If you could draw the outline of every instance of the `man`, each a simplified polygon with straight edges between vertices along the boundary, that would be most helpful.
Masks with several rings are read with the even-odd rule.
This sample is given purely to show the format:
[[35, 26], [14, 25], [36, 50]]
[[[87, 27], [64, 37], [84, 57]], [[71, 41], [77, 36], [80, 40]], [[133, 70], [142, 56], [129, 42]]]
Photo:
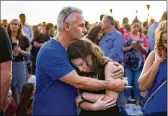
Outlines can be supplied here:
[[159, 23], [160, 22], [164, 20], [167, 20], [167, 11], [165, 11], [162, 15], [161, 19], [159, 20], [161, 21], [157, 22], [154, 22], [153, 24], [149, 26], [147, 34], [147, 36], [149, 43], [149, 52], [153, 50], [154, 50], [155, 38], [155, 31], [159, 24]]
[[1, 98], [0, 105], [0, 113], [2, 110], [4, 105], [8, 92], [11, 81], [12, 65], [12, 49], [10, 40], [8, 35], [7, 32], [6, 32], [4, 27], [0, 26], [0, 83], [1, 81], [0, 86], [0, 93], [1, 91], [0, 96], [1, 96], [0, 100]]
[[117, 30], [116, 30], [114, 26], [115, 26], [115, 21], [112, 16], [104, 15], [102, 20], [101, 22], [101, 26], [104, 31], [104, 35], [101, 39], [98, 44], [104, 53], [104, 55], [110, 58], [114, 61], [121, 63], [123, 59], [123, 54], [124, 40], [121, 33]]
[[32, 27], [26, 24], [26, 18], [25, 13], [24, 15], [23, 13], [19, 15], [20, 23], [21, 21], [23, 31], [26, 37], [30, 39], [30, 43], [33, 39], [33, 32]]
[[[76, 110], [75, 99], [77, 95], [77, 88], [92, 90], [111, 89], [115, 91], [122, 91], [125, 87], [125, 83], [121, 80], [117, 79], [116, 81], [101, 81], [94, 79], [79, 76], [70, 63], [68, 56], [67, 50], [71, 42], [80, 39], [84, 34], [86, 30], [85, 26], [85, 22], [81, 10], [77, 8], [73, 7], [64, 7], [58, 15], [57, 24], [58, 33], [56, 38], [50, 40], [42, 46], [37, 56], [36, 69], [36, 91], [34, 96], [33, 107], [33, 115], [76, 115]], [[122, 73], [118, 75], [123, 77], [123, 70]], [[111, 75], [114, 76], [116, 75]]]

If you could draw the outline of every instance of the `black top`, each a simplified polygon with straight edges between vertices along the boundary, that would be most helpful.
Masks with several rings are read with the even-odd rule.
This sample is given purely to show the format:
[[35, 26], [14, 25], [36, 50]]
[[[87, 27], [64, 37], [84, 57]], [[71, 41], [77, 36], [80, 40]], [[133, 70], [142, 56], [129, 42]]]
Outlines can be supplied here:
[[35, 70], [36, 66], [35, 67], [36, 62], [36, 58], [39, 51], [41, 47], [34, 47], [33, 43], [36, 41], [36, 42], [40, 43], [44, 43], [48, 41], [49, 39], [50, 41], [50, 36], [46, 34], [40, 34], [36, 37], [38, 38], [35, 38], [32, 42], [31, 57], [32, 55], [32, 70], [33, 74], [35, 74]]
[[[84, 76], [97, 79], [100, 80], [105, 80], [104, 68], [105, 66], [101, 67], [100, 68], [100, 72], [98, 73], [91, 72], [89, 73], [82, 72], [82, 74], [80, 71], [79, 75], [81, 76]], [[93, 91], [88, 90], [84, 90], [80, 89], [80, 93], [87, 92], [97, 94], [105, 94], [105, 90]]]
[[[30, 43], [28, 38], [25, 36], [21, 36], [18, 40], [18, 45], [17, 44], [16, 42], [12, 41], [12, 48], [14, 48], [14, 46], [15, 46], [19, 46], [22, 50], [24, 50], [25, 52], [26, 48], [30, 47]], [[24, 60], [24, 56], [20, 53], [18, 56], [14, 56], [13, 59], [13, 61], [19, 62], [17, 61], [23, 61]]]
[[[106, 110], [92, 111], [88, 111], [81, 109], [81, 113], [80, 111], [79, 116], [121, 116], [119, 110], [118, 106], [115, 106], [111, 108]], [[80, 76], [84, 76], [88, 77], [93, 78], [100, 80], [105, 80], [105, 75], [104, 70], [105, 66], [101, 66], [103, 67], [100, 67], [100, 69], [99, 73], [93, 73], [95, 72], [87, 73], [79, 73]], [[79, 89], [80, 93], [87, 92], [97, 94], [105, 94], [105, 90], [94, 91], [84, 90], [80, 89], [80, 91]], [[86, 77], [82, 77], [84, 78]]]
[[12, 60], [12, 48], [11, 44], [10, 39], [5, 29], [5, 27], [4, 29], [1, 25], [0, 27], [0, 63], [2, 63], [6, 61]]

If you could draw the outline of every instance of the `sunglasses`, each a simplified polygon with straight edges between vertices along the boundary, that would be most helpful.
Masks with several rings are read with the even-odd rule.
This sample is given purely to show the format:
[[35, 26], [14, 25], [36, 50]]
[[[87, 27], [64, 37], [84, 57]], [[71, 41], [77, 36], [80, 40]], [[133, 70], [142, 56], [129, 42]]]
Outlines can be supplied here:
[[20, 25], [16, 23], [15, 23], [11, 23], [11, 25]]
[[66, 14], [63, 20], [63, 24], [64, 23], [67, 17], [76, 10], [74, 7], [68, 7], [64, 12], [64, 14]]

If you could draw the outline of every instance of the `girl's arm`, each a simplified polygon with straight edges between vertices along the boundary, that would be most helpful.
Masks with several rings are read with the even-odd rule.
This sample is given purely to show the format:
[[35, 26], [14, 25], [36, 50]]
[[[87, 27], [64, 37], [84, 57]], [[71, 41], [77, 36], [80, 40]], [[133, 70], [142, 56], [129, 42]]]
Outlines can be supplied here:
[[[84, 101], [84, 103], [81, 103], [80, 106], [81, 108], [86, 110], [87, 108], [87, 110], [90, 109], [91, 111], [93, 106], [90, 106], [91, 104], [93, 105], [93, 103], [97, 102], [99, 98], [100, 99], [102, 97], [103, 97], [102, 100], [106, 101], [111, 100], [111, 102], [110, 102], [113, 106], [116, 105], [116, 102], [118, 98], [118, 93], [115, 92], [111, 90], [106, 90], [106, 93], [104, 94], [94, 94], [85, 92], [85, 93], [80, 94], [80, 96]], [[105, 67], [105, 80], [113, 79], [115, 82], [115, 79], [111, 78], [111, 71], [115, 69], [117, 67], [111, 62], [109, 62]], [[89, 101], [87, 104], [86, 101]], [[87, 105], [85, 105], [86, 103]], [[88, 105], [88, 107], [86, 106]], [[89, 103], [90, 102], [92, 103]]]
[[24, 56], [30, 56], [30, 47], [28, 47], [28, 49], [27, 47], [25, 51], [23, 50], [21, 50], [21, 54]]

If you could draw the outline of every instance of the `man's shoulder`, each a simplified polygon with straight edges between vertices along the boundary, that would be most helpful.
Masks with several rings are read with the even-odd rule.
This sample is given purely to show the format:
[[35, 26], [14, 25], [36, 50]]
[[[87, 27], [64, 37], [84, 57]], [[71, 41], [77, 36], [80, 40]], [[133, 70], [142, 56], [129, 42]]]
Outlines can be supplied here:
[[116, 36], [118, 36], [122, 37], [122, 33], [116, 29], [115, 30]]
[[43, 55], [42, 54], [46, 57], [50, 57], [52, 55], [53, 56], [57, 56], [61, 57], [64, 52], [63, 48], [58, 44], [56, 40], [52, 39], [48, 41], [41, 46], [39, 53], [39, 55]]
[[32, 26], [28, 24], [26, 24], [23, 26], [30, 28], [32, 28]]

